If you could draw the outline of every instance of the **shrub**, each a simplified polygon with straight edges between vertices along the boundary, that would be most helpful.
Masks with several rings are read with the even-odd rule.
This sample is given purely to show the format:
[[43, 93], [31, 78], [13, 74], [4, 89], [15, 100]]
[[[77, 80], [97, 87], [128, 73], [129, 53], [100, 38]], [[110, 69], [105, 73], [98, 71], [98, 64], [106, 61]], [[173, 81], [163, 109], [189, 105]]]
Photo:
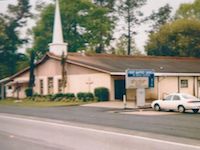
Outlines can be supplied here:
[[60, 101], [63, 97], [64, 99], [64, 94], [62, 93], [58, 93], [53, 95], [52, 94], [51, 100], [56, 101]]
[[35, 93], [31, 96], [36, 97], [41, 97], [43, 96], [37, 93]]
[[32, 96], [27, 96], [29, 100], [31, 100], [35, 101], [42, 96], [37, 93], [33, 93], [35, 94], [32, 94]]
[[73, 100], [76, 98], [74, 93], [67, 93], [65, 94], [64, 95], [64, 96], [66, 99]]
[[51, 101], [58, 101], [66, 99], [73, 100], [76, 98], [74, 93], [65, 93], [67, 94], [60, 93], [56, 93], [58, 94], [50, 95], [48, 96]]
[[32, 88], [29, 88], [25, 89], [25, 91], [26, 97], [30, 97], [33, 96], [33, 89]]
[[85, 96], [86, 100], [94, 100], [94, 94], [90, 92], [86, 93], [85, 92]]
[[94, 96], [93, 93], [87, 92], [88, 93], [83, 92], [79, 92], [78, 94], [77, 92], [77, 97], [80, 101], [81, 100], [85, 101], [94, 100]]
[[77, 92], [77, 97], [79, 100], [83, 100], [84, 98], [84, 93], [83, 92], [79, 92], [78, 94]]
[[36, 102], [43, 102], [48, 101], [48, 99], [42, 96], [38, 96], [40, 97], [35, 97], [34, 100]]
[[51, 94], [49, 94], [44, 97], [46, 98], [50, 101], [53, 101], [53, 95]]
[[95, 97], [97, 97], [97, 100], [100, 101], [108, 101], [109, 99], [109, 92], [108, 88], [102, 87], [98, 87], [100, 88], [95, 88], [94, 93], [95, 93]]

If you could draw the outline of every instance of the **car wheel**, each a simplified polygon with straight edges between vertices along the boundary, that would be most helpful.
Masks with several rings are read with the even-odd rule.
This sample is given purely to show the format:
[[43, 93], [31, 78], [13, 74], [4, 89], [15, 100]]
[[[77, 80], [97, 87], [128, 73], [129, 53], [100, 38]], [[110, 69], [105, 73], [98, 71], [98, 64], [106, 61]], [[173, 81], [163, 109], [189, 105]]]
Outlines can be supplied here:
[[161, 110], [159, 104], [155, 104], [154, 107], [155, 112], [156, 111], [160, 111]]
[[180, 113], [184, 113], [185, 111], [185, 107], [181, 105], [182, 106], [178, 106], [178, 110]]
[[193, 109], [191, 110], [195, 113], [198, 113], [199, 109]]

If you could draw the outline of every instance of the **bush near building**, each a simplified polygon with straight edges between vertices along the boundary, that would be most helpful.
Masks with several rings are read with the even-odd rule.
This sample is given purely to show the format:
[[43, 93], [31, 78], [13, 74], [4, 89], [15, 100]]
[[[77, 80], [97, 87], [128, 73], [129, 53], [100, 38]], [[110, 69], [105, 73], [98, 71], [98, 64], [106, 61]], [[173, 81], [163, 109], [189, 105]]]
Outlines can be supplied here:
[[75, 94], [73, 93], [58, 93], [54, 95], [53, 95], [51, 99], [54, 101], [59, 101], [64, 99], [71, 100], [75, 100], [76, 98]]
[[79, 92], [78, 94], [77, 92], [77, 97], [79, 100], [88, 101], [94, 100], [94, 94], [90, 92]]
[[95, 96], [96, 98], [97, 96], [97, 100], [100, 101], [108, 101], [109, 99], [109, 92], [108, 88], [102, 87], [98, 87], [100, 88], [95, 88], [94, 92]]
[[42, 95], [35, 93], [31, 96], [27, 96], [30, 100], [37, 101], [72, 101], [76, 100], [76, 97], [74, 93], [60, 93], [54, 94]]
[[25, 88], [25, 93], [27, 97], [29, 97], [33, 96], [33, 89], [31, 88], [27, 88], [26, 90]]
[[101, 87], [95, 89], [95, 94], [94, 94], [90, 92], [80, 92], [75, 95], [74, 93], [58, 93], [54, 94], [42, 95], [35, 93], [31, 96], [30, 89], [26, 89], [26, 96], [27, 96], [29, 100], [40, 102], [47, 101], [63, 101], [70, 102], [75, 101], [79, 102], [81, 101], [86, 102], [99, 100], [97, 101], [108, 101], [109, 99], [109, 93], [107, 88]]
[[29, 100], [38, 101], [38, 102], [43, 101], [64, 101], [68, 102], [77, 101], [84, 101], [82, 102], [94, 101], [95, 99], [94, 94], [90, 92], [81, 92], [77, 93], [77, 97], [74, 93], [61, 93], [53, 94], [45, 95], [41, 95], [36, 93], [32, 96], [28, 96]]

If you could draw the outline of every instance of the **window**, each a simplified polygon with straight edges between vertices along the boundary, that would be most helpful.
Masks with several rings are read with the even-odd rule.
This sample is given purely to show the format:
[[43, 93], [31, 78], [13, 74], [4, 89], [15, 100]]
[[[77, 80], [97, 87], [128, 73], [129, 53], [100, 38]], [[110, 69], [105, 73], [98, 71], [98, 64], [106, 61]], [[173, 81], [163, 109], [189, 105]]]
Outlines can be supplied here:
[[181, 80], [181, 88], [188, 88], [188, 80]]
[[171, 96], [167, 96], [164, 100], [171, 100], [172, 96], [170, 95]]
[[174, 95], [173, 100], [180, 100], [180, 97], [178, 95]]
[[200, 87], [200, 80], [198, 80], [198, 87]]
[[44, 89], [43, 86], [43, 80], [40, 80], [40, 94], [43, 95], [44, 94], [43, 89]]
[[58, 93], [62, 93], [62, 80], [60, 79], [58, 79]]
[[48, 80], [48, 94], [53, 94], [53, 87], [54, 89], [53, 84], [53, 77], [49, 77]]

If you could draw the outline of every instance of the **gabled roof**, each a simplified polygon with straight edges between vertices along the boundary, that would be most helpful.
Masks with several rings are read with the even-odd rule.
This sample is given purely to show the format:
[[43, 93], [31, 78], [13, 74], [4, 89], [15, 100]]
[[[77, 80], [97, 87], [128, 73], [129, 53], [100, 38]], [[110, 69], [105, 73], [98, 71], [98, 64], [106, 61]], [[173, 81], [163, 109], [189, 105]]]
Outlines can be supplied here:
[[0, 80], [0, 84], [4, 84], [8, 82], [10, 79], [10, 77], [8, 77]]
[[[72, 53], [68, 53], [66, 61], [68, 63], [77, 65], [83, 67], [106, 73], [111, 74], [118, 74], [120, 75], [125, 74], [125, 70], [128, 69], [153, 69], [155, 72], [160, 73], [165, 73], [163, 74], [172, 73], [191, 74], [193, 73], [200, 74], [200, 59], [198, 58], [182, 57], [174, 57], [142, 56], [122, 56], [106, 54], [90, 54]], [[46, 53], [46, 54], [41, 60], [36, 63], [36, 67], [37, 66], [43, 63], [49, 58], [55, 59], [60, 61], [61, 59], [62, 58], [51, 53]], [[16, 77], [29, 70], [29, 66], [21, 71], [10, 77], [11, 80], [15, 77]]]
[[[24, 68], [24, 69], [9, 77], [9, 80], [11, 80], [16, 77], [24, 73], [30, 69], [30, 67], [28, 67]], [[45, 59], [46, 61], [49, 56], [48, 55], [44, 55], [40, 60], [35, 63], [35, 65], [36, 67], [41, 64], [45, 62]]]
[[116, 72], [125, 72], [126, 69], [152, 69], [156, 71], [154, 72], [165, 73], [200, 73], [200, 59], [198, 58], [178, 57], [168, 57], [148, 56], [120, 56], [105, 54], [87, 54], [83, 55], [75, 53], [70, 53], [68, 56], [68, 60], [81, 64], [85, 66], [88, 66], [100, 69], [111, 73]]

